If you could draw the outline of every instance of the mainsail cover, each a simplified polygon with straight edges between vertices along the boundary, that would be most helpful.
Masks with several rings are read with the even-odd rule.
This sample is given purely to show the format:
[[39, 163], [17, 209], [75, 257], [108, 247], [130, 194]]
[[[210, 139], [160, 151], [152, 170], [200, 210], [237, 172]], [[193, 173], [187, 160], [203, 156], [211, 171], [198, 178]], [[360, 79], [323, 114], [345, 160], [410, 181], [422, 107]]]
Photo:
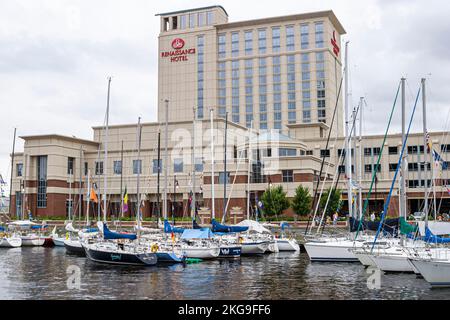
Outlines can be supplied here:
[[126, 233], [119, 233], [113, 232], [109, 230], [106, 224], [104, 224], [103, 227], [103, 233], [104, 239], [128, 239], [133, 240], [137, 239], [137, 238], [136, 234]]
[[164, 220], [164, 232], [167, 233], [183, 233], [185, 229], [181, 228], [172, 227], [168, 221], [169, 220]]
[[215, 232], [227, 233], [244, 232], [248, 230], [250, 228], [247, 226], [230, 226], [219, 224], [214, 218], [211, 223], [212, 225], [212, 231]]
[[[395, 218], [393, 219], [386, 219], [383, 224], [383, 231], [388, 234], [395, 236], [398, 234], [399, 224], [399, 218]], [[377, 231], [380, 223], [379, 221], [375, 222], [376, 221], [365, 221], [363, 220], [361, 224], [362, 228], [366, 230]], [[349, 220], [350, 226], [350, 232], [354, 232], [358, 231], [358, 226], [360, 223], [360, 221], [352, 217], [351, 216]]]
[[401, 217], [400, 220], [400, 230], [401, 234], [407, 235], [410, 234], [415, 234], [418, 230], [418, 225], [416, 224], [412, 225], [407, 222], [404, 217]]
[[450, 243], [450, 238], [446, 238], [434, 235], [428, 227], [425, 227], [425, 232], [426, 234], [424, 238], [424, 241], [432, 243]]

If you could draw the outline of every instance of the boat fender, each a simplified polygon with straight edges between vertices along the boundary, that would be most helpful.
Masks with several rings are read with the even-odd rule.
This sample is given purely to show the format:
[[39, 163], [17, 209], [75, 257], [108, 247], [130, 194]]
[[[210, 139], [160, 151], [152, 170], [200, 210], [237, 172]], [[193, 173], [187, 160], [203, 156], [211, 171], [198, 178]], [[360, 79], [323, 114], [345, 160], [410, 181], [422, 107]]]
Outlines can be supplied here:
[[159, 248], [158, 244], [154, 243], [156, 244], [152, 244], [151, 248], [151, 252], [154, 253], [156, 253], [159, 249]]

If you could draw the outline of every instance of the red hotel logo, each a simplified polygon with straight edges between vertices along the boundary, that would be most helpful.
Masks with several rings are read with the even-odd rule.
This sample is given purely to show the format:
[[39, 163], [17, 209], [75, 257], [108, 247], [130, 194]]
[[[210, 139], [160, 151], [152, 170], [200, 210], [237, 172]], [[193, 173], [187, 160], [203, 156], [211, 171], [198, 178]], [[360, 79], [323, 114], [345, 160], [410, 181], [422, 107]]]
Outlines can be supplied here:
[[183, 48], [185, 44], [184, 40], [180, 38], [177, 38], [172, 41], [172, 48], [178, 50], [176, 49], [181, 49]]
[[336, 56], [338, 56], [340, 51], [340, 49], [337, 43], [335, 35], [335, 31], [333, 31], [333, 38], [331, 39], [331, 43], [333, 46], [333, 51]]
[[181, 38], [177, 38], [172, 41], [171, 45], [174, 50], [161, 52], [161, 57], [163, 58], [170, 57], [170, 62], [188, 61], [188, 55], [195, 54], [197, 49], [193, 48], [187, 49], [183, 49], [185, 45], [185, 41]]

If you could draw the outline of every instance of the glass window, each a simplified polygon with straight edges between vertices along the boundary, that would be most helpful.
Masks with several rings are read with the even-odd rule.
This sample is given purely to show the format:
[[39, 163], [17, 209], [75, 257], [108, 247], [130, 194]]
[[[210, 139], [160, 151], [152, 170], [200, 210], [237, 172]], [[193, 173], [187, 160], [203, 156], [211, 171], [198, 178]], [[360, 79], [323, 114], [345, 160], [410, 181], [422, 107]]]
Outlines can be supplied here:
[[16, 163], [16, 176], [18, 177], [22, 177], [23, 173], [23, 165], [22, 163], [18, 163], [17, 165]]
[[114, 174], [122, 174], [122, 161], [114, 161], [113, 166]]
[[103, 162], [95, 162], [95, 174], [98, 175], [102, 175], [103, 173]]
[[195, 158], [195, 171], [198, 172], [203, 172], [204, 168], [203, 162], [203, 158]]
[[230, 171], [229, 173], [228, 171], [226, 175], [225, 174], [225, 172], [219, 172], [219, 184], [224, 184], [225, 178], [225, 176], [227, 177], [227, 184], [231, 183], [230, 182]]
[[316, 22], [315, 25], [315, 38], [316, 48], [323, 48], [324, 46], [324, 29], [323, 22]]
[[47, 204], [47, 193], [46, 195], [47, 187], [47, 156], [38, 156], [37, 159], [37, 176], [38, 180], [37, 191], [37, 207], [40, 208], [45, 208]]
[[142, 160], [133, 160], [133, 174], [142, 174]]
[[152, 171], [154, 174], [158, 173], [158, 169], [159, 169], [159, 173], [161, 173], [162, 167], [162, 163], [161, 158], [158, 162], [158, 159], [153, 159], [152, 164], [153, 162], [153, 166]]
[[276, 27], [272, 28], [272, 51], [275, 52], [279, 52], [280, 50], [280, 29], [279, 27]]
[[212, 11], [208, 11], [207, 13], [206, 11], [206, 24], [208, 25], [212, 25], [214, 22], [214, 16]]
[[297, 149], [287, 148], [279, 148], [279, 155], [280, 157], [295, 156], [297, 155], [296, 150]]
[[398, 152], [398, 147], [396, 146], [392, 147], [389, 147], [388, 151], [389, 155], [396, 155]]
[[300, 26], [301, 36], [301, 49], [308, 49], [309, 43], [309, 28], [308, 24], [303, 24]]
[[183, 159], [181, 158], [177, 158], [175, 159], [174, 160], [174, 173], [179, 173], [183, 172]]
[[189, 26], [190, 28], [194, 28], [195, 26], [196, 14], [189, 14]]
[[74, 174], [74, 166], [75, 158], [71, 157], [68, 157], [67, 168], [67, 174], [72, 175]]
[[294, 181], [293, 176], [293, 170], [282, 170], [282, 181], [285, 182], [292, 182]]
[[180, 18], [180, 28], [182, 29], [186, 29], [187, 16], [185, 15], [181, 15]]

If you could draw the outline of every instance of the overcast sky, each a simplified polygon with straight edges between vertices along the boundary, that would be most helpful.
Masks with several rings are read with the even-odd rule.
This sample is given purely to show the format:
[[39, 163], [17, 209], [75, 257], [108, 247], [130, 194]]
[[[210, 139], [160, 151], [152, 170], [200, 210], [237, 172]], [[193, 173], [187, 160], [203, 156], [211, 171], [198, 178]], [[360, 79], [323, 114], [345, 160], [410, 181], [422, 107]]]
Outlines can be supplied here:
[[[106, 99], [107, 75], [113, 75], [110, 123], [115, 124], [136, 122], [139, 115], [146, 121], [157, 121], [157, 38], [159, 31], [159, 17], [155, 17], [156, 13], [220, 4], [228, 11], [230, 21], [236, 21], [330, 9], [334, 11], [348, 33], [343, 39], [351, 41], [349, 58], [352, 97], [355, 104], [360, 96], [365, 96], [369, 107], [365, 112], [366, 118], [365, 129], [367, 133], [383, 133], [399, 80], [403, 76], [407, 77], [407, 107], [410, 111], [422, 77], [428, 78], [428, 122], [430, 131], [446, 130], [446, 120], [449, 112], [450, 58], [450, 1], [420, 0], [296, 0], [220, 1], [78, 0], [0, 0], [0, 175], [9, 180], [9, 155], [12, 145], [13, 128], [17, 127], [19, 135], [55, 133], [92, 139], [91, 127], [103, 123]], [[400, 112], [397, 112], [392, 132], [400, 131]], [[415, 119], [414, 131], [421, 131], [421, 112]], [[18, 138], [15, 150], [21, 151], [24, 143]]]

